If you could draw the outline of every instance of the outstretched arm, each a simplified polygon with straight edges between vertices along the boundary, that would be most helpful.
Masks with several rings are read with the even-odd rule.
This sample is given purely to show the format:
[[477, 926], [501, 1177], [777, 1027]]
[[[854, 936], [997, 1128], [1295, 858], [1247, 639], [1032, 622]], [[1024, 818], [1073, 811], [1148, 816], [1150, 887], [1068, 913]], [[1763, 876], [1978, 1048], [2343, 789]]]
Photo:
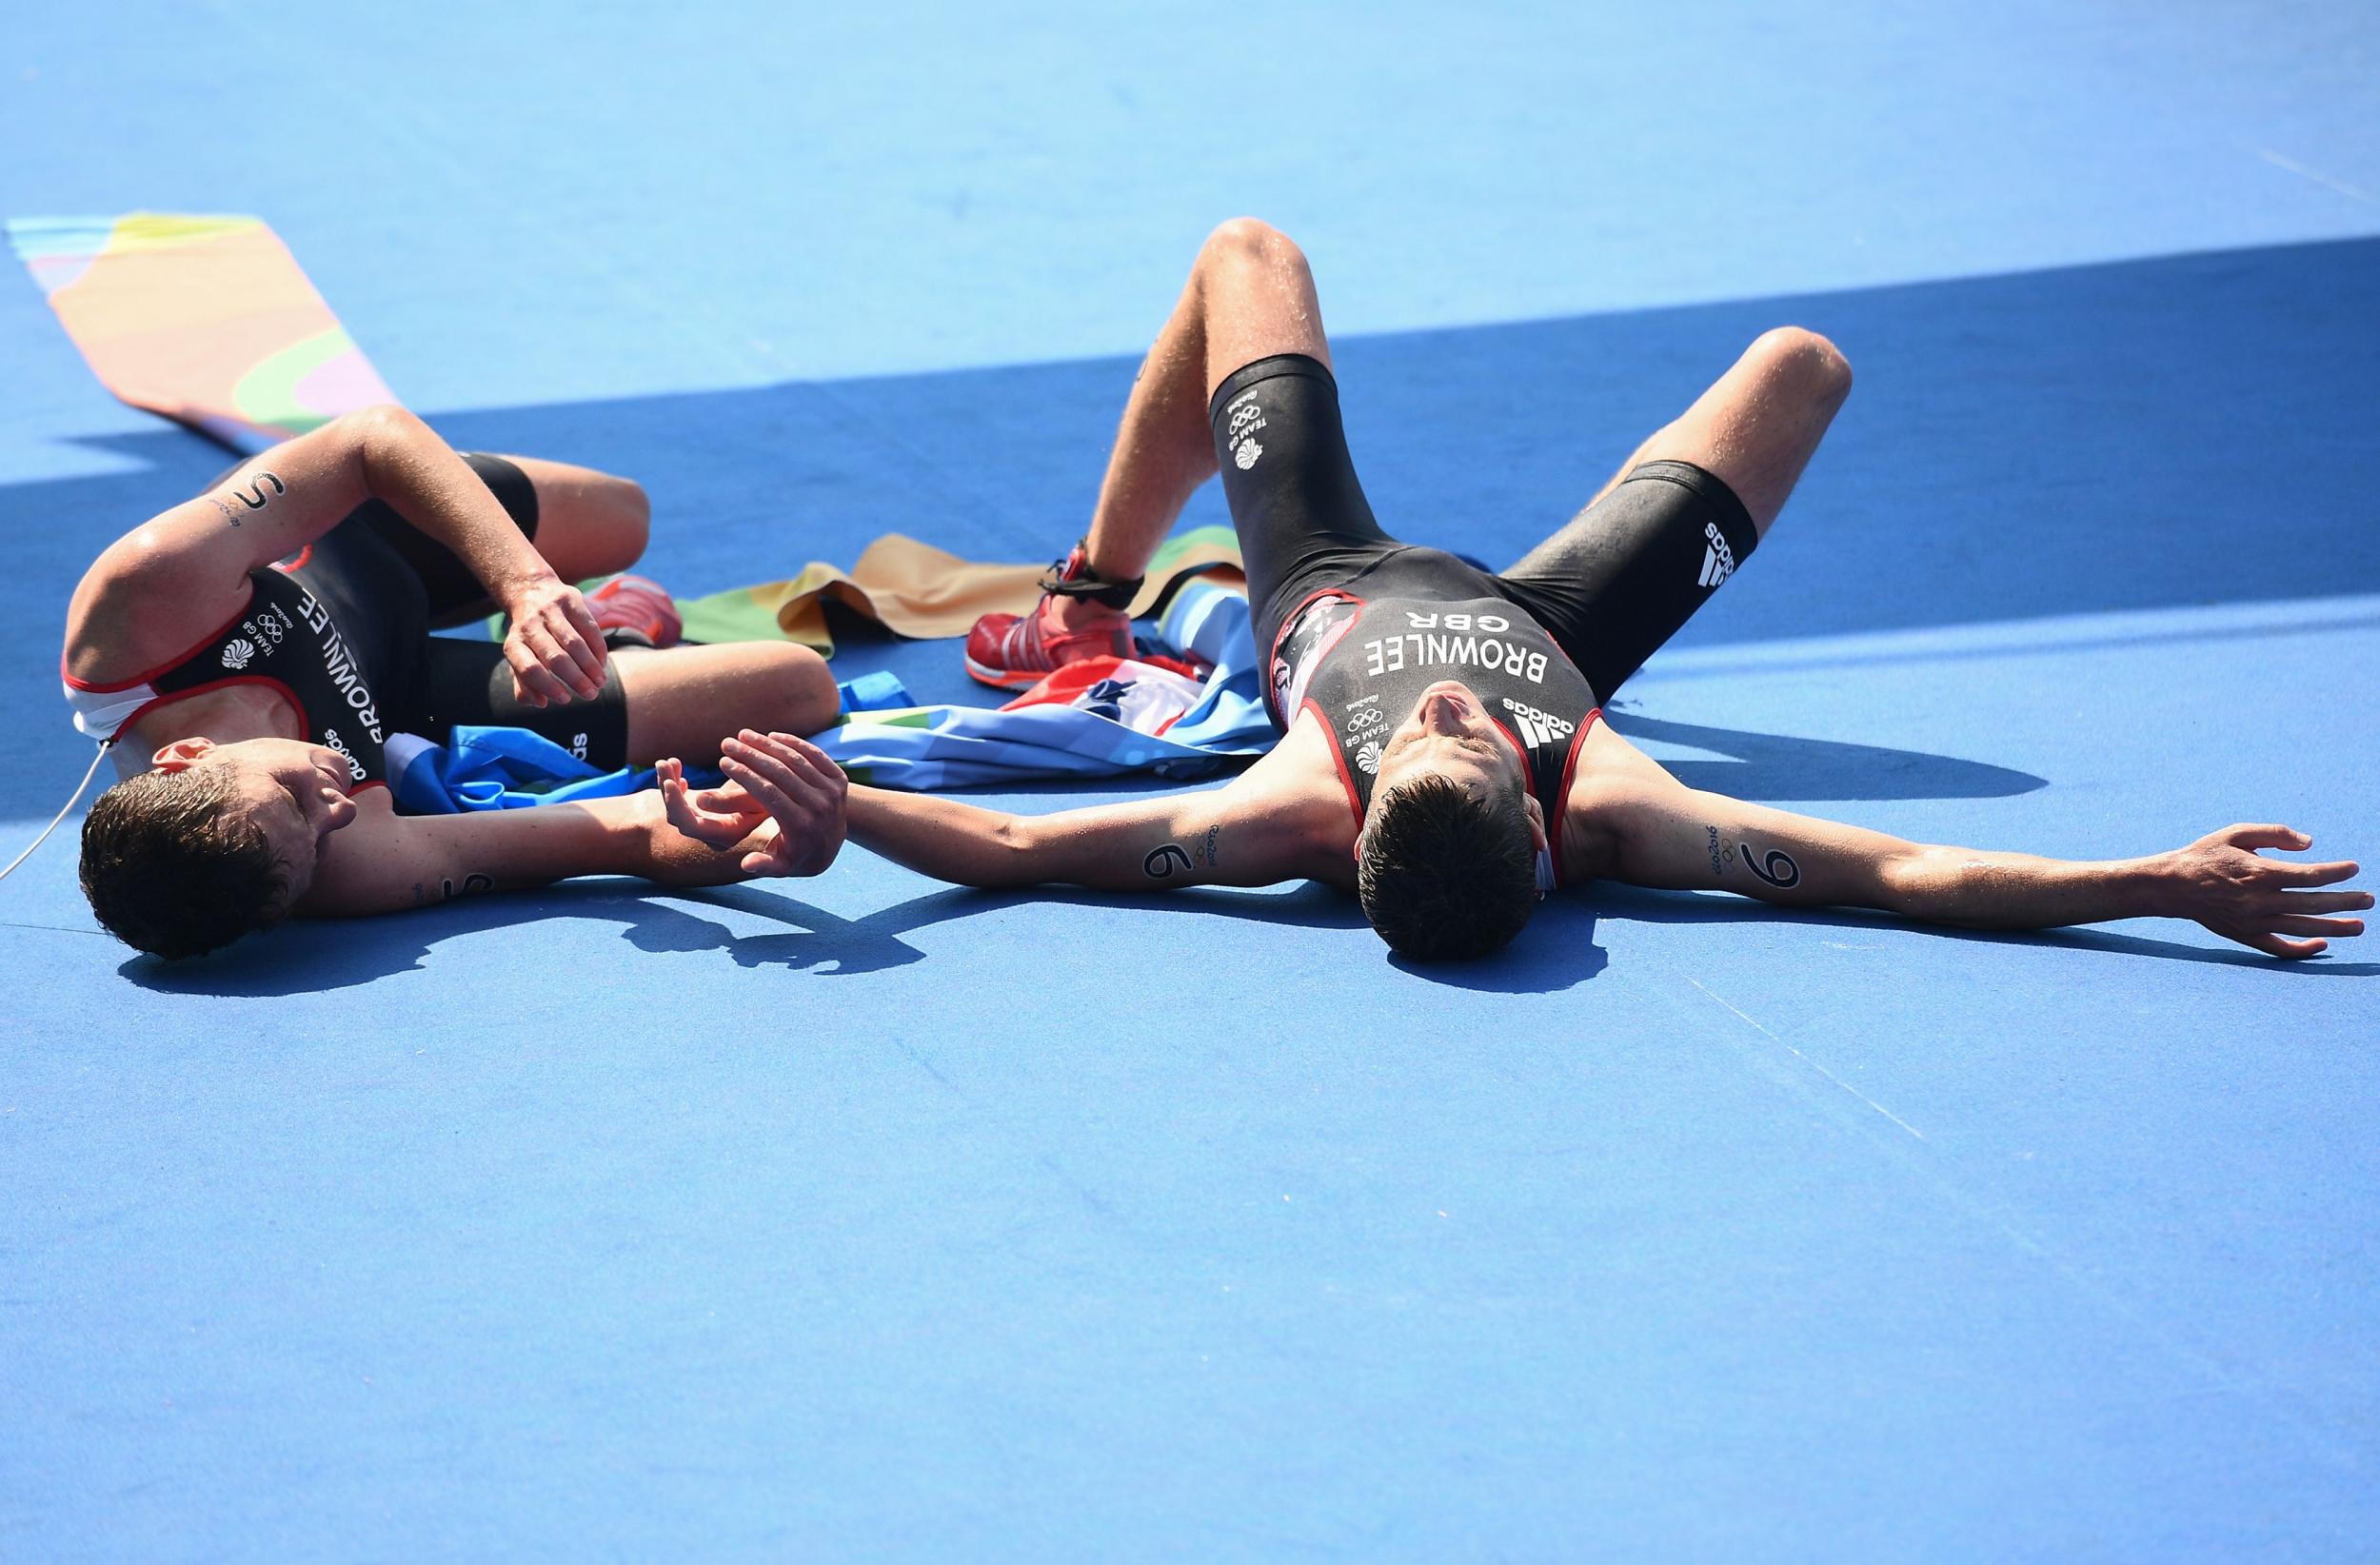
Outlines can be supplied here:
[[756, 877], [817, 875], [831, 864], [844, 838], [839, 799], [806, 787], [789, 795], [756, 778], [772, 803], [735, 814], [714, 813], [694, 832], [682, 827], [687, 795], [676, 761], [662, 763], [663, 790], [534, 808], [404, 818], [376, 802], [351, 825], [327, 837], [314, 880], [297, 905], [307, 916], [356, 916], [430, 905], [466, 895], [530, 888], [579, 876], [620, 875], [684, 887], [718, 885]]
[[2371, 907], [2371, 895], [2328, 889], [2358, 873], [2355, 862], [2295, 863], [2263, 858], [2257, 849], [2305, 850], [2311, 839], [2279, 825], [2233, 825], [2176, 850], [2134, 859], [2088, 862], [1914, 842], [1888, 835], [1749, 803], [1635, 773], [1590, 806], [1610, 835], [1608, 874], [1632, 883], [1657, 887], [1729, 890], [1776, 903], [1871, 906], [1923, 921], [1978, 928], [2036, 929], [2138, 917], [2179, 917], [2275, 957], [2303, 958], [2324, 951], [2330, 939], [2362, 934], [2361, 920], [2330, 916]]
[[1328, 878], [1346, 854], [1332, 855], [1307, 834], [1295, 795], [1284, 791], [1276, 768], [1261, 762], [1227, 786], [1031, 817], [992, 810], [944, 798], [847, 784], [824, 752], [792, 735], [745, 732], [724, 746], [725, 788], [690, 792], [665, 772], [663, 785], [682, 832], [717, 843], [769, 814], [805, 807], [833, 810], [860, 842], [913, 870], [957, 883], [995, 889], [1061, 882], [1112, 891], [1160, 890], [1194, 884], [1259, 885], [1299, 878]]
[[1000, 812], [933, 796], [855, 787], [850, 800], [851, 831], [863, 844], [913, 870], [958, 883], [991, 888], [1063, 883], [1112, 891], [1160, 890], [1196, 884], [1259, 885], [1301, 877], [1270, 842], [1263, 818], [1236, 811], [1228, 788], [1170, 795], [1035, 816]]

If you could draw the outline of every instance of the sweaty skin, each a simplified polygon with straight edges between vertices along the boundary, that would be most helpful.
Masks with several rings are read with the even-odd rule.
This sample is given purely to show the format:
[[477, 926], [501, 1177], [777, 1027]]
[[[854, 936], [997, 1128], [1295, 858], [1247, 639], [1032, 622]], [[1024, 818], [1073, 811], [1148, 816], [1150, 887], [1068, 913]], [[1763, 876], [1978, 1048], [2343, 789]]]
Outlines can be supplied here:
[[[1865, 906], [1933, 923], [2029, 930], [2139, 917], [2181, 917], [2270, 955], [2296, 959], [2321, 953], [2330, 939], [2359, 936], [2370, 894], [2331, 888], [2359, 872], [2355, 862], [2301, 863], [2265, 858], [2259, 850], [2305, 851], [2311, 839], [2282, 825], [2234, 825], [2171, 851], [2125, 861], [2081, 862], [1921, 843], [1689, 788], [1604, 724], [1586, 737], [1557, 850], [1569, 885], [1603, 878], [1655, 888], [1724, 890], [1783, 906]], [[1358, 835], [1319, 724], [1302, 715], [1276, 748], [1225, 786], [1032, 817], [990, 810], [942, 798], [846, 785], [824, 754], [785, 735], [744, 735], [744, 753], [770, 760], [802, 789], [782, 794], [794, 822], [810, 822], [841, 793], [852, 838], [907, 867], [957, 883], [997, 888], [1061, 882], [1106, 890], [1167, 890], [1189, 884], [1259, 885], [1309, 878], [1352, 890]], [[739, 781], [684, 802], [679, 829], [719, 836], [772, 810]], [[1399, 728], [1415, 745], [1462, 745], [1461, 703], [1433, 686]], [[1182, 847], [1210, 837], [1230, 846], [1221, 863]], [[1467, 749], [1460, 754], [1476, 780], [1499, 763]], [[1148, 868], [1160, 855], [1170, 873]]]

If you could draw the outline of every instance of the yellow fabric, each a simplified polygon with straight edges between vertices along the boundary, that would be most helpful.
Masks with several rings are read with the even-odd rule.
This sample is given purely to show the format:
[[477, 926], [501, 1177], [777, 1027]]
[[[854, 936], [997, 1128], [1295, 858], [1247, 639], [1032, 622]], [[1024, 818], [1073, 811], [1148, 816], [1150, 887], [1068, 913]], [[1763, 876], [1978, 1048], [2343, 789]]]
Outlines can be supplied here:
[[[827, 652], [833, 649], [823, 605], [827, 598], [904, 636], [919, 638], [962, 637], [983, 613], [1026, 613], [1038, 601], [1046, 565], [989, 564], [969, 561], [899, 533], [874, 540], [849, 570], [813, 561], [795, 578], [740, 589], [742, 613], [768, 614], [783, 636]], [[1176, 582], [1194, 572], [1205, 572], [1223, 585], [1242, 585], [1240, 552], [1227, 528], [1201, 528], [1171, 545], [1154, 565], [1132, 606], [1136, 616], [1149, 612]], [[697, 604], [686, 604], [688, 637], [700, 637]]]

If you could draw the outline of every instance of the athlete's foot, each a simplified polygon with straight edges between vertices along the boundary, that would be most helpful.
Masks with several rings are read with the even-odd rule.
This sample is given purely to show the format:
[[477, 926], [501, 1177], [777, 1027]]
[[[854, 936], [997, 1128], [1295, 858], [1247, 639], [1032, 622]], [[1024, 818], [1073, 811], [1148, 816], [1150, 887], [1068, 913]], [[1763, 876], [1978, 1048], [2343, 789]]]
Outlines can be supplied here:
[[1135, 648], [1128, 616], [1124, 611], [1050, 594], [1026, 615], [992, 614], [981, 617], [968, 635], [964, 656], [968, 673], [981, 683], [1002, 688], [1025, 688], [1037, 683], [1059, 666], [1097, 656], [1134, 656]]
[[1036, 684], [1060, 666], [1097, 656], [1136, 656], [1128, 610], [1101, 597], [1129, 597], [1138, 583], [1104, 584], [1090, 573], [1082, 547], [1079, 545], [1044, 584], [1052, 587], [1030, 613], [1019, 615], [1001, 613], [982, 616], [971, 629], [963, 651], [967, 672], [977, 681], [1001, 688], [1024, 688]]
[[669, 594], [656, 583], [640, 575], [622, 573], [585, 594], [587, 604], [607, 643], [665, 648], [677, 645], [683, 638], [683, 622]]

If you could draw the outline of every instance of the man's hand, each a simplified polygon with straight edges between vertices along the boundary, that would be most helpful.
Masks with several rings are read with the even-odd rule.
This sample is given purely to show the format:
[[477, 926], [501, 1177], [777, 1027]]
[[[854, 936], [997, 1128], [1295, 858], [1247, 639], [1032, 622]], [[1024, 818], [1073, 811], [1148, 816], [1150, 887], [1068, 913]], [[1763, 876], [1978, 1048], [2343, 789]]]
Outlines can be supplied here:
[[740, 868], [751, 876], [812, 876], [830, 866], [844, 840], [847, 782], [839, 767], [821, 749], [795, 736], [746, 729], [723, 746], [722, 767], [731, 780], [719, 789], [689, 790], [677, 760], [663, 761], [658, 769], [668, 822], [682, 834], [720, 853], [741, 850]]
[[2356, 862], [2300, 863], [2264, 859], [2255, 849], [2307, 850], [2312, 843], [2308, 835], [2278, 824], [2234, 824], [2156, 861], [2161, 913], [2193, 920], [2218, 935], [2279, 958], [2297, 959], [2317, 955], [2327, 948], [2327, 937], [2354, 937], [2364, 932], [2362, 920], [2317, 916], [2371, 908], [2374, 897], [2365, 892], [2314, 890], [2350, 879], [2359, 872]]
[[503, 604], [512, 622], [504, 643], [505, 655], [512, 672], [517, 699], [541, 708], [556, 702], [566, 703], [575, 696], [592, 699], [601, 692], [605, 678], [605, 651], [599, 626], [577, 588], [549, 574], [513, 588]]

